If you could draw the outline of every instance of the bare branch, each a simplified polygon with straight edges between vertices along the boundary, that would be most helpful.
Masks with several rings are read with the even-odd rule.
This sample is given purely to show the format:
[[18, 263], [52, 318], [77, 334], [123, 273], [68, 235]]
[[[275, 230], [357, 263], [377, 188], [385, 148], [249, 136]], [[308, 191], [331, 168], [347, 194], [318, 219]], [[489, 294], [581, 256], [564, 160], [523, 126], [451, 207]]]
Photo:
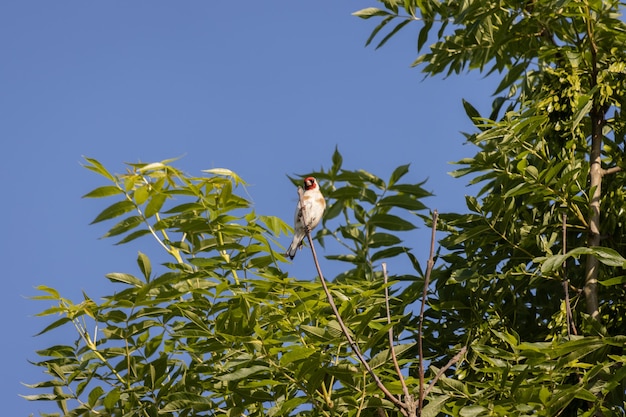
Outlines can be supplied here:
[[388, 331], [389, 345], [390, 350], [392, 359], [396, 372], [401, 383], [405, 398], [409, 398], [410, 394], [407, 387], [395, 354], [394, 343], [393, 328], [391, 325], [391, 317], [389, 300], [388, 279], [386, 264], [387, 263], [383, 262], [382, 267], [384, 279], [385, 289], [385, 298], [387, 318], [387, 322], [390, 327]]
[[602, 170], [602, 176], [609, 175], [622, 171], [622, 167], [616, 166], [610, 168]]
[[433, 379], [424, 393], [424, 398], [428, 394], [435, 385], [440, 378], [451, 366], [460, 361], [467, 351], [467, 347], [463, 346], [459, 352], [452, 358], [450, 360], [444, 367], [439, 370]]
[[[399, 409], [404, 416], [409, 416], [406, 405], [389, 391], [378, 377], [362, 354], [359, 347], [352, 338], [346, 326], [341, 317], [334, 301], [334, 298], [330, 292], [320, 267], [311, 235], [309, 225], [304, 224], [306, 236], [312, 252], [315, 265], [326, 296], [340, 327], [353, 351], [359, 360], [373, 379], [377, 386], [386, 397], [390, 401]], [[298, 187], [298, 192], [302, 218], [305, 219], [305, 207], [303, 199], [303, 191], [301, 187]]]
[[436, 232], [438, 217], [438, 211], [434, 209], [432, 216], [432, 223], [430, 249], [429, 257], [427, 263], [427, 267], [424, 280], [421, 306], [420, 309], [420, 316], [418, 334], [419, 367], [419, 389], [418, 408], [420, 416], [423, 406], [423, 401], [425, 396], [424, 383], [423, 333], [423, 326], [425, 306], [427, 301], [428, 288], [431, 274], [434, 264], [434, 251], [436, 236]]
[[[571, 307], [570, 303], [569, 290], [569, 280], [567, 275], [566, 260], [564, 260], [562, 265], [563, 271], [563, 285], [565, 297], [566, 317], [567, 328], [568, 338], [571, 338], [571, 331], [577, 336], [577, 330], [573, 321], [573, 316]], [[567, 242], [567, 213], [563, 212], [562, 217], [562, 250], [563, 256], [566, 252]]]

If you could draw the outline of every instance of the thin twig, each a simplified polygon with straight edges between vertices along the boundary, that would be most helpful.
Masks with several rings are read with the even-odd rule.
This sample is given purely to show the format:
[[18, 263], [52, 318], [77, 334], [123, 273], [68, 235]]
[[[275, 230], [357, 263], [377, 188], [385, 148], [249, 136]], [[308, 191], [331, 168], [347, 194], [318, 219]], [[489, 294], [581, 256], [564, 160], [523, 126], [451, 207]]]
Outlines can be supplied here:
[[[321, 270], [310, 231], [309, 225], [304, 224], [306, 235], [312, 252], [315, 265], [326, 296], [340, 327], [353, 351], [359, 360], [373, 379], [377, 386], [383, 393], [395, 406], [399, 408], [403, 415], [408, 416], [405, 404], [391, 393], [385, 386], [380, 379], [375, 373], [360, 351], [358, 346], [351, 336], [350, 333], [342, 319], [337, 308], [332, 295], [329, 290]], [[305, 212], [305, 207], [303, 199], [303, 191], [301, 187], [298, 187], [298, 193], [302, 220], [306, 219]]]
[[425, 395], [424, 380], [424, 368], [423, 345], [423, 326], [425, 306], [427, 301], [428, 288], [431, 274], [434, 264], [434, 251], [436, 235], [436, 231], [438, 218], [438, 211], [434, 209], [432, 216], [432, 223], [430, 249], [429, 257], [427, 263], [427, 267], [424, 280], [422, 299], [420, 310], [420, 316], [418, 334], [419, 367], [419, 387], [418, 410], [418, 414], [421, 415]]
[[391, 316], [389, 300], [388, 279], [386, 264], [387, 263], [383, 262], [382, 266], [385, 288], [385, 297], [387, 320], [389, 326], [388, 335], [389, 341], [389, 345], [391, 356], [396, 372], [401, 383], [405, 398], [409, 398], [410, 394], [401, 371], [395, 352], [394, 345], [393, 327], [391, 325]]
[[[569, 290], [569, 280], [567, 275], [566, 260], [565, 258], [562, 265], [563, 271], [563, 285], [565, 297], [566, 315], [566, 319], [568, 339], [571, 338], [571, 331], [577, 336], [577, 330], [573, 321], [573, 316], [571, 307], [570, 303]], [[563, 256], [567, 252], [566, 248], [567, 244], [567, 213], [564, 212], [562, 215], [562, 248]]]
[[450, 368], [453, 365], [461, 360], [463, 355], [467, 352], [467, 346], [463, 346], [459, 352], [452, 358], [450, 360], [444, 367], [439, 370], [427, 388], [424, 393], [424, 397], [428, 396], [427, 395], [435, 385], [440, 377], [444, 374], [446, 370]]

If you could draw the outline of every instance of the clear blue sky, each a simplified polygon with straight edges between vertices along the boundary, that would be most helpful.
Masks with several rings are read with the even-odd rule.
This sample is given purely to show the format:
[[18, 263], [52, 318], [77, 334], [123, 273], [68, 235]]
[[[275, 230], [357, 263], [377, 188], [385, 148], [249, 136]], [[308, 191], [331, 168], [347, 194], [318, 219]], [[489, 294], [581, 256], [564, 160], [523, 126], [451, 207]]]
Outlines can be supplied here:
[[[465, 179], [453, 180], [447, 173], [454, 168], [448, 163], [475, 154], [459, 132], [471, 129], [461, 105], [462, 96], [486, 111], [490, 104], [489, 95], [497, 80], [483, 80], [475, 75], [428, 79], [410, 65], [414, 58], [418, 24], [410, 26], [380, 50], [363, 46], [375, 23], [351, 16], [351, 12], [375, 4], [374, 0], [345, 0], [245, 2], [230, 3], [207, 1], [29, 1], [4, 1], [0, 6], [0, 127], [4, 156], [0, 169], [5, 183], [0, 212], [5, 232], [1, 244], [4, 332], [0, 353], [4, 362], [0, 387], [4, 416], [25, 416], [55, 409], [50, 405], [25, 401], [17, 395], [33, 393], [20, 384], [43, 380], [40, 369], [28, 364], [37, 349], [74, 340], [71, 331], [33, 338], [50, 320], [33, 317], [50, 304], [29, 300], [40, 283], [59, 289], [66, 297], [79, 301], [83, 290], [96, 300], [112, 290], [104, 276], [107, 272], [135, 272], [136, 247], [113, 246], [114, 241], [99, 239], [107, 225], [88, 226], [107, 201], [81, 200], [82, 195], [105, 182], [81, 166], [82, 154], [98, 159], [116, 173], [124, 170], [123, 162], [150, 162], [183, 155], [177, 166], [195, 176], [203, 169], [226, 166], [250, 182], [249, 192], [257, 212], [292, 221], [296, 193], [286, 176], [329, 166], [333, 149], [338, 145], [348, 169], [362, 168], [385, 178], [400, 164], [412, 163], [406, 180], [416, 182], [429, 178], [426, 188], [437, 194], [425, 203], [442, 211], [464, 211]], [[145, 253], [156, 249], [147, 238], [141, 244]], [[427, 241], [415, 243], [427, 254]]]

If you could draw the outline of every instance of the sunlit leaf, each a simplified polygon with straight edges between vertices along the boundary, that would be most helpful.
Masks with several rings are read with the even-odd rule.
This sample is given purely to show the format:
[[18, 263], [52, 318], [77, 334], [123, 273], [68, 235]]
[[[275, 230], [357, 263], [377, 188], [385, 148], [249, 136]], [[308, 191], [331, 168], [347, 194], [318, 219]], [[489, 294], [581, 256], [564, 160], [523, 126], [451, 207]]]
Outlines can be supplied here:
[[117, 217], [130, 211], [135, 209], [135, 205], [131, 202], [126, 200], [122, 200], [111, 205], [102, 211], [90, 224], [94, 224], [102, 221], [111, 219]]
[[115, 186], [103, 186], [95, 189], [84, 195], [83, 194], [83, 198], [100, 198], [120, 194], [123, 192], [119, 187]]
[[143, 286], [143, 282], [137, 278], [129, 274], [123, 273], [110, 273], [105, 276], [110, 280], [114, 282], [119, 282], [124, 283], [135, 286], [135, 287], [139, 287]]

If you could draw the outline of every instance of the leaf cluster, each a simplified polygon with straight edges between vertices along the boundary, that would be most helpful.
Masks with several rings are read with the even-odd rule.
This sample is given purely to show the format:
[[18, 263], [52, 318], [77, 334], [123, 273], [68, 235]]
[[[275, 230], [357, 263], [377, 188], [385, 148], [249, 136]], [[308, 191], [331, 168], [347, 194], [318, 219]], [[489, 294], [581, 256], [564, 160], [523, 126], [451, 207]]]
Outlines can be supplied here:
[[[80, 304], [62, 297], [54, 288], [42, 286], [39, 299], [54, 304], [39, 316], [58, 316], [41, 333], [52, 332], [61, 327], [74, 326], [77, 340], [37, 351], [42, 360], [34, 363], [45, 370], [47, 379], [29, 386], [41, 393], [24, 396], [29, 400], [56, 401], [62, 416], [106, 415], [111, 416], [209, 416], [373, 415], [384, 408], [393, 413], [394, 405], [382, 397], [352, 353], [318, 283], [294, 278], [283, 270], [284, 259], [277, 238], [291, 228], [277, 217], [257, 215], [237, 190], [246, 183], [233, 172], [225, 169], [209, 170], [201, 177], [192, 177], [175, 168], [170, 161], [148, 164], [130, 164], [127, 173], [114, 175], [95, 159], [87, 158], [86, 168], [104, 177], [109, 183], [88, 193], [84, 197], [113, 200], [93, 221], [113, 223], [106, 235], [124, 244], [146, 235], [155, 239], [169, 259], [158, 267], [141, 251], [137, 257], [138, 274], [116, 272], [106, 276], [119, 289], [99, 303], [85, 294]], [[316, 173], [329, 200], [328, 224], [342, 215], [351, 222], [320, 232], [319, 241], [335, 237], [351, 249], [351, 256], [328, 255], [328, 260], [347, 262], [354, 268], [337, 277], [331, 286], [343, 319], [374, 370], [394, 394], [402, 392], [390, 359], [383, 281], [373, 263], [409, 251], [392, 249], [402, 241], [386, 231], [410, 230], [416, 227], [405, 218], [424, 207], [418, 200], [428, 195], [419, 185], [400, 182], [409, 166], [398, 167], [386, 182], [364, 171], [342, 170], [339, 151], [334, 152], [332, 169]], [[399, 325], [402, 340], [393, 347], [402, 367], [409, 370], [415, 361], [414, 342], [404, 325]], [[405, 321], [410, 329], [412, 311], [404, 312], [410, 301], [395, 297], [391, 301], [394, 324]], [[415, 388], [415, 380], [408, 377], [407, 383]]]
[[[380, 8], [370, 7], [354, 14], [365, 19], [381, 19], [367, 43], [380, 36], [383, 45], [410, 21], [419, 25], [416, 64], [428, 75], [450, 75], [472, 70], [500, 76], [490, 111], [483, 113], [464, 100], [464, 109], [476, 128], [464, 137], [477, 148], [475, 156], [461, 160], [453, 176], [469, 178], [469, 182], [479, 187], [476, 195], [466, 197], [468, 213], [443, 213], [440, 226], [448, 235], [442, 240], [444, 265], [433, 272], [434, 288], [426, 324], [437, 337], [429, 341], [434, 367], [443, 365], [448, 349], [468, 346], [468, 361], [462, 364], [441, 394], [442, 410], [452, 415], [623, 415], [626, 402], [622, 365], [625, 305], [624, 278], [624, 151], [624, 124], [626, 25], [621, 17], [623, 4], [613, 1], [462, 1], [440, 2], [424, 0], [383, 1]], [[592, 229], [599, 224], [598, 243], [589, 244]], [[599, 305], [593, 319], [585, 312], [596, 299]]]

